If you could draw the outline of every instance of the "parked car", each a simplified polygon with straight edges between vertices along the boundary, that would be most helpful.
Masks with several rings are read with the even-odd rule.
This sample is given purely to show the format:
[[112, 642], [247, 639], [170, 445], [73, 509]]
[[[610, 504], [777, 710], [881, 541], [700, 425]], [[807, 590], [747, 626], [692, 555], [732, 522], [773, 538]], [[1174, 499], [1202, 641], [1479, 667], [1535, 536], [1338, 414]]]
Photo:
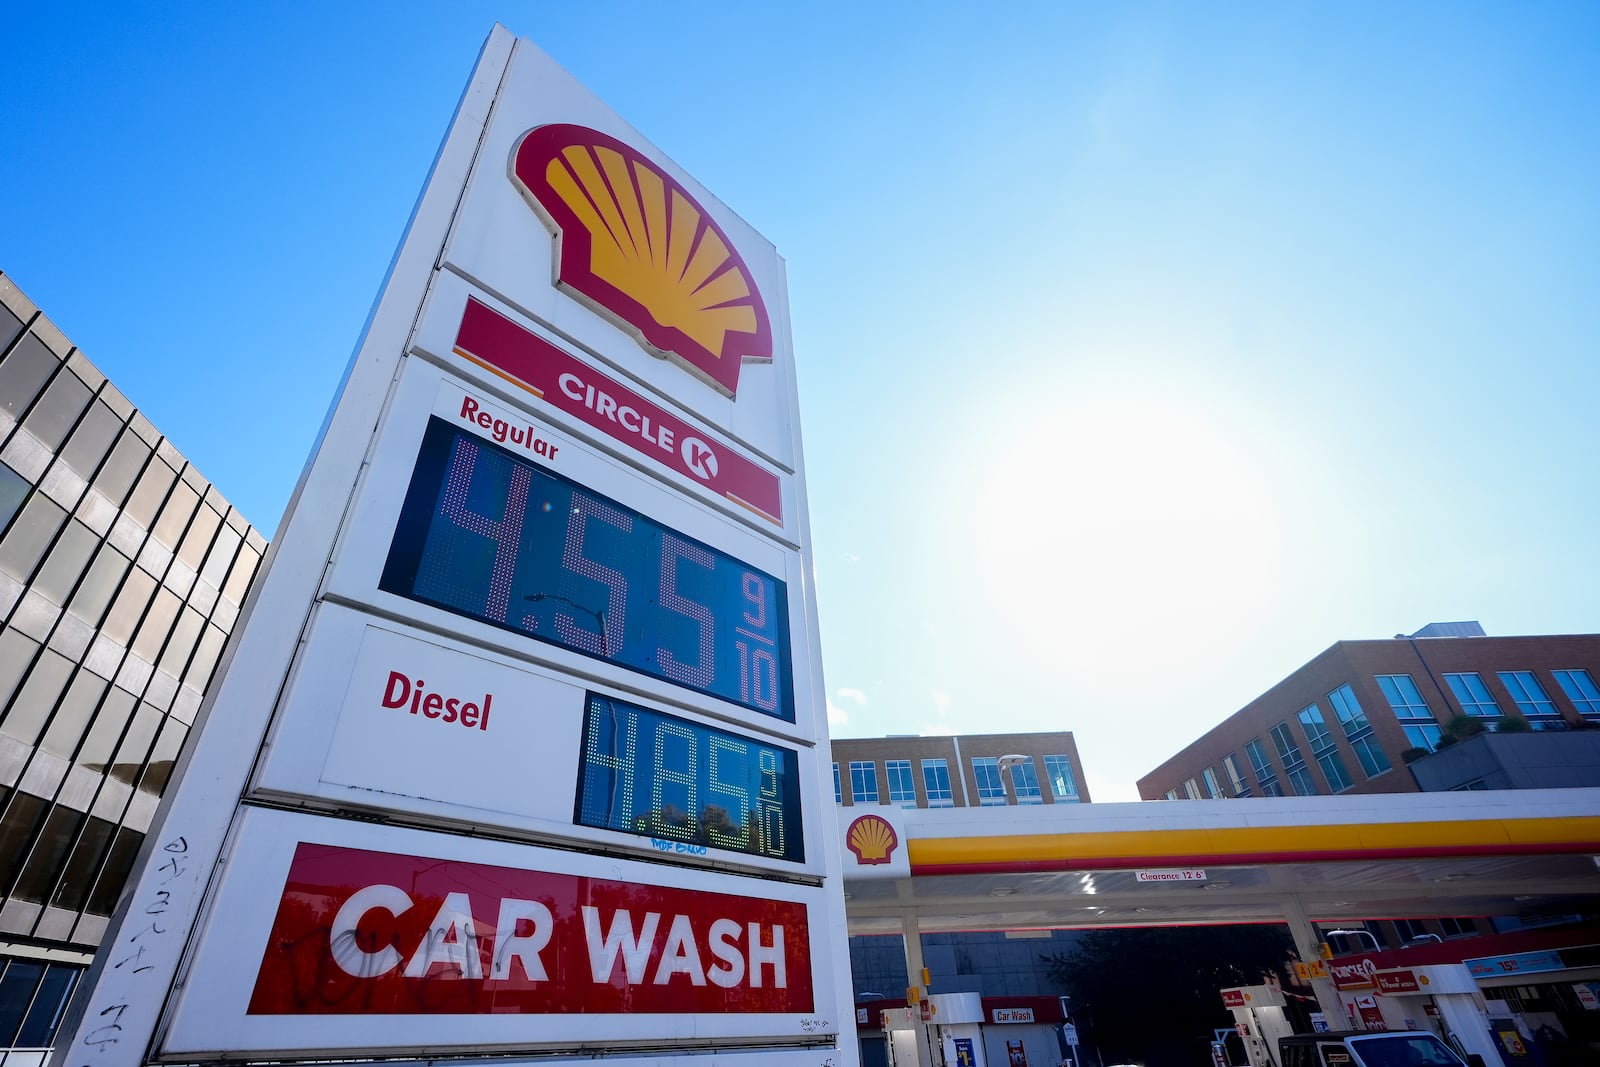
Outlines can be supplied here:
[[1344, 1031], [1288, 1036], [1279, 1041], [1279, 1067], [1466, 1067], [1465, 1062], [1441, 1040], [1429, 1031]]

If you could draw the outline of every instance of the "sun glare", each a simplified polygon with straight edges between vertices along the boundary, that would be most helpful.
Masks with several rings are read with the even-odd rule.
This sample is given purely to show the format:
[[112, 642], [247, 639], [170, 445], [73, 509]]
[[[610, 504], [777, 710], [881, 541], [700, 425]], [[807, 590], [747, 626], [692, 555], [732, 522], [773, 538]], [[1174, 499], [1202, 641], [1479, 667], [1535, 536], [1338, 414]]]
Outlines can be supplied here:
[[[1173, 667], [1215, 654], [1221, 644], [1259, 617], [1274, 595], [1279, 564], [1278, 524], [1262, 476], [1262, 464], [1218, 415], [1143, 396], [1108, 402], [1100, 399], [1057, 415], [1048, 429], [1020, 435], [1008, 451], [1015, 461], [990, 481], [978, 522], [985, 594], [998, 618], [1014, 623], [1016, 642], [1079, 673], [1134, 667], [1149, 656], [1140, 639], [1161, 633], [1164, 660]], [[1033, 522], [1017, 522], [1019, 514], [1032, 514]]]

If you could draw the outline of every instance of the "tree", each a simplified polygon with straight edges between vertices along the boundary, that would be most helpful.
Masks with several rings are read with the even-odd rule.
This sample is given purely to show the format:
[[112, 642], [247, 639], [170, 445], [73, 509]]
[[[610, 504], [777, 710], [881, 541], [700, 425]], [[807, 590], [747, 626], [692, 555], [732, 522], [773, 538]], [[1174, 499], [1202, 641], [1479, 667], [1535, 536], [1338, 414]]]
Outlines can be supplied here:
[[1485, 731], [1485, 726], [1482, 718], [1456, 714], [1442, 725], [1440, 738], [1436, 745], [1436, 749], [1446, 748]]
[[1283, 978], [1293, 945], [1284, 926], [1238, 925], [1237, 926], [1089, 930], [1069, 951], [1045, 957], [1050, 976], [1067, 992], [1069, 1009], [1084, 1045], [1098, 1050], [1102, 1063], [1142, 1063], [1150, 1067], [1187, 1067], [1208, 1061], [1213, 1029], [1233, 1026], [1233, 1017], [1221, 1003], [1219, 989], [1264, 983], [1269, 977]]

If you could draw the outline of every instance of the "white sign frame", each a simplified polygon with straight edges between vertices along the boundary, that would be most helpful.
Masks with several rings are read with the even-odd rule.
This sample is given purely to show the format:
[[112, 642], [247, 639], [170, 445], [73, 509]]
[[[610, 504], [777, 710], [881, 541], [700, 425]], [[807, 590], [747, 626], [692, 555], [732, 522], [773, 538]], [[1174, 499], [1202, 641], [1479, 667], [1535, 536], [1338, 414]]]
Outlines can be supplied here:
[[[825, 816], [828, 781], [817, 756], [826, 742], [803, 472], [782, 260], [745, 224], [706, 193], [699, 201], [738, 242], [767, 302], [774, 340], [774, 362], [741, 382], [736, 402], [641, 349], [628, 334], [549, 285], [549, 239], [517, 249], [481, 247], [486, 227], [495, 230], [508, 166], [502, 143], [544, 120], [586, 123], [625, 139], [674, 175], [682, 173], [536, 48], [496, 26], [481, 53], [348, 367], [344, 381], [274, 539], [89, 975], [62, 1024], [53, 1067], [128, 1067], [184, 1058], [173, 1041], [193, 1031], [173, 1028], [207, 1001], [211, 969], [235, 939], [212, 890], [262, 876], [248, 849], [230, 850], [253, 822], [281, 817], [244, 792], [321, 599], [393, 613], [372, 603], [371, 589], [329, 570], [336, 546], [372, 545], [373, 526], [342, 540], [364, 478], [396, 461], [379, 440], [407, 360], [432, 287], [459, 276], [502, 300], [618, 373], [713, 427], [794, 478], [784, 490], [784, 524], [764, 558], [783, 557], [783, 566], [763, 567], [788, 585], [796, 724], [787, 730], [756, 722], [735, 706], [587, 668], [577, 676], [662, 704], [761, 730], [812, 749], [813, 781], [801, 785], [808, 835], [821, 830], [823, 886], [748, 877], [679, 865], [644, 865], [686, 883], [808, 894], [812, 937], [832, 945], [811, 968], [818, 1012], [812, 1020], [751, 1018], [746, 1030], [700, 1026], [690, 1013], [653, 1054], [631, 1049], [616, 1053], [620, 1063], [666, 1064], [714, 1052], [717, 1064], [744, 1064], [743, 1046], [764, 1045], [763, 1063], [795, 1067], [856, 1067], [855, 1036], [839, 1029], [851, 1006], [840, 859]], [[630, 499], [660, 498], [640, 510], [743, 557], [758, 536], [632, 458], [619, 462], [616, 445], [569, 425], [571, 455], [628, 472]], [[444, 835], [404, 826], [415, 814], [396, 810], [388, 827], [342, 819], [352, 832], [431, 842]], [[541, 853], [535, 846], [453, 834], [461, 849]], [[338, 1049], [299, 1046], [278, 1049], [284, 1059], [336, 1060]], [[535, 213], [521, 201], [504, 228], [525, 233]], [[489, 634], [463, 633], [474, 654], [499, 647]], [[381, 1033], [393, 1020], [358, 1017], [346, 1023]], [[494, 1048], [508, 1064], [527, 1043], [513, 1039]], [[428, 624], [441, 638], [462, 621], [455, 616]], [[410, 1044], [394, 1052], [429, 1057], [433, 1049]], [[339, 1049], [375, 1047], [343, 1034]], [[556, 657], [538, 657], [552, 671], [571, 667]], [[219, 1056], [238, 1046], [215, 1037]], [[620, 870], [632, 861], [605, 859]]]
[[812, 1042], [839, 1035], [842, 1022], [826, 1000], [825, 984], [814, 981], [815, 1011], [803, 1013], [537, 1015], [517, 1014], [250, 1015], [246, 1010], [295, 847], [306, 842], [480, 864], [557, 870], [582, 876], [649, 884], [716, 893], [734, 892], [803, 904], [810, 914], [808, 954], [821, 965], [812, 974], [826, 976], [832, 965], [825, 889], [754, 879], [730, 880], [715, 874], [480, 839], [258, 808], [245, 811], [230, 849], [250, 856], [250, 863], [229, 865], [204, 921], [202, 941], [212, 947], [194, 958], [164, 1043], [163, 1059], [181, 1063], [240, 1057], [271, 1059], [301, 1055], [312, 1049], [325, 1056], [359, 1058], [422, 1050], [442, 1054], [528, 1049], [590, 1052], [629, 1047], [654, 1047], [696, 1040], [728, 1043], [781, 1040]]
[[[825, 871], [826, 840], [817, 820], [802, 818], [804, 862], [792, 862], [727, 850], [676, 847], [669, 841], [573, 824], [578, 764], [538, 756], [579, 751], [587, 691], [657, 709], [634, 694], [616, 693], [485, 649], [465, 648], [438, 635], [331, 603], [320, 605], [251, 790], [252, 797], [298, 803], [321, 800], [323, 810], [373, 812], [403, 810], [428, 823], [465, 830], [482, 827], [568, 845], [575, 838], [586, 838], [598, 849], [650, 858], [667, 856], [689, 865], [820, 880]], [[396, 650], [395, 663], [410, 662], [430, 693], [467, 703], [491, 692], [489, 729], [444, 721], [445, 708], [429, 719], [403, 708], [386, 712], [381, 707], [384, 679], [374, 677], [370, 663], [390, 647]], [[687, 709], [674, 707], [669, 714], [794, 751], [801, 787], [817, 778], [816, 752], [809, 747], [744, 731]], [[441, 791], [431, 777], [434, 769], [471, 766], [471, 775]], [[373, 740], [368, 725], [386, 715], [396, 718], [391, 730], [406, 730], [399, 740]]]

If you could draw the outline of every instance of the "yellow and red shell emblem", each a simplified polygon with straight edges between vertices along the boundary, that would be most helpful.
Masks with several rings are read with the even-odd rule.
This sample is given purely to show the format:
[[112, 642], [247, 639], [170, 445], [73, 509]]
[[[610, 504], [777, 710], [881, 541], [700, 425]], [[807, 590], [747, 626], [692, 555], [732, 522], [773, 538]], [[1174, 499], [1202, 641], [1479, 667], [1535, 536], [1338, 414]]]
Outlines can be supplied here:
[[869, 814], [858, 818], [851, 823], [846, 833], [846, 845], [856, 856], [859, 864], [866, 865], [887, 864], [898, 843], [898, 836], [893, 826], [879, 815]]
[[682, 184], [628, 144], [587, 127], [553, 123], [526, 132], [512, 153], [512, 177], [556, 236], [555, 281], [631, 332], [651, 352], [675, 362], [729, 396], [734, 396], [742, 362], [769, 362], [773, 356], [769, 315], [749, 269], [723, 230]]

